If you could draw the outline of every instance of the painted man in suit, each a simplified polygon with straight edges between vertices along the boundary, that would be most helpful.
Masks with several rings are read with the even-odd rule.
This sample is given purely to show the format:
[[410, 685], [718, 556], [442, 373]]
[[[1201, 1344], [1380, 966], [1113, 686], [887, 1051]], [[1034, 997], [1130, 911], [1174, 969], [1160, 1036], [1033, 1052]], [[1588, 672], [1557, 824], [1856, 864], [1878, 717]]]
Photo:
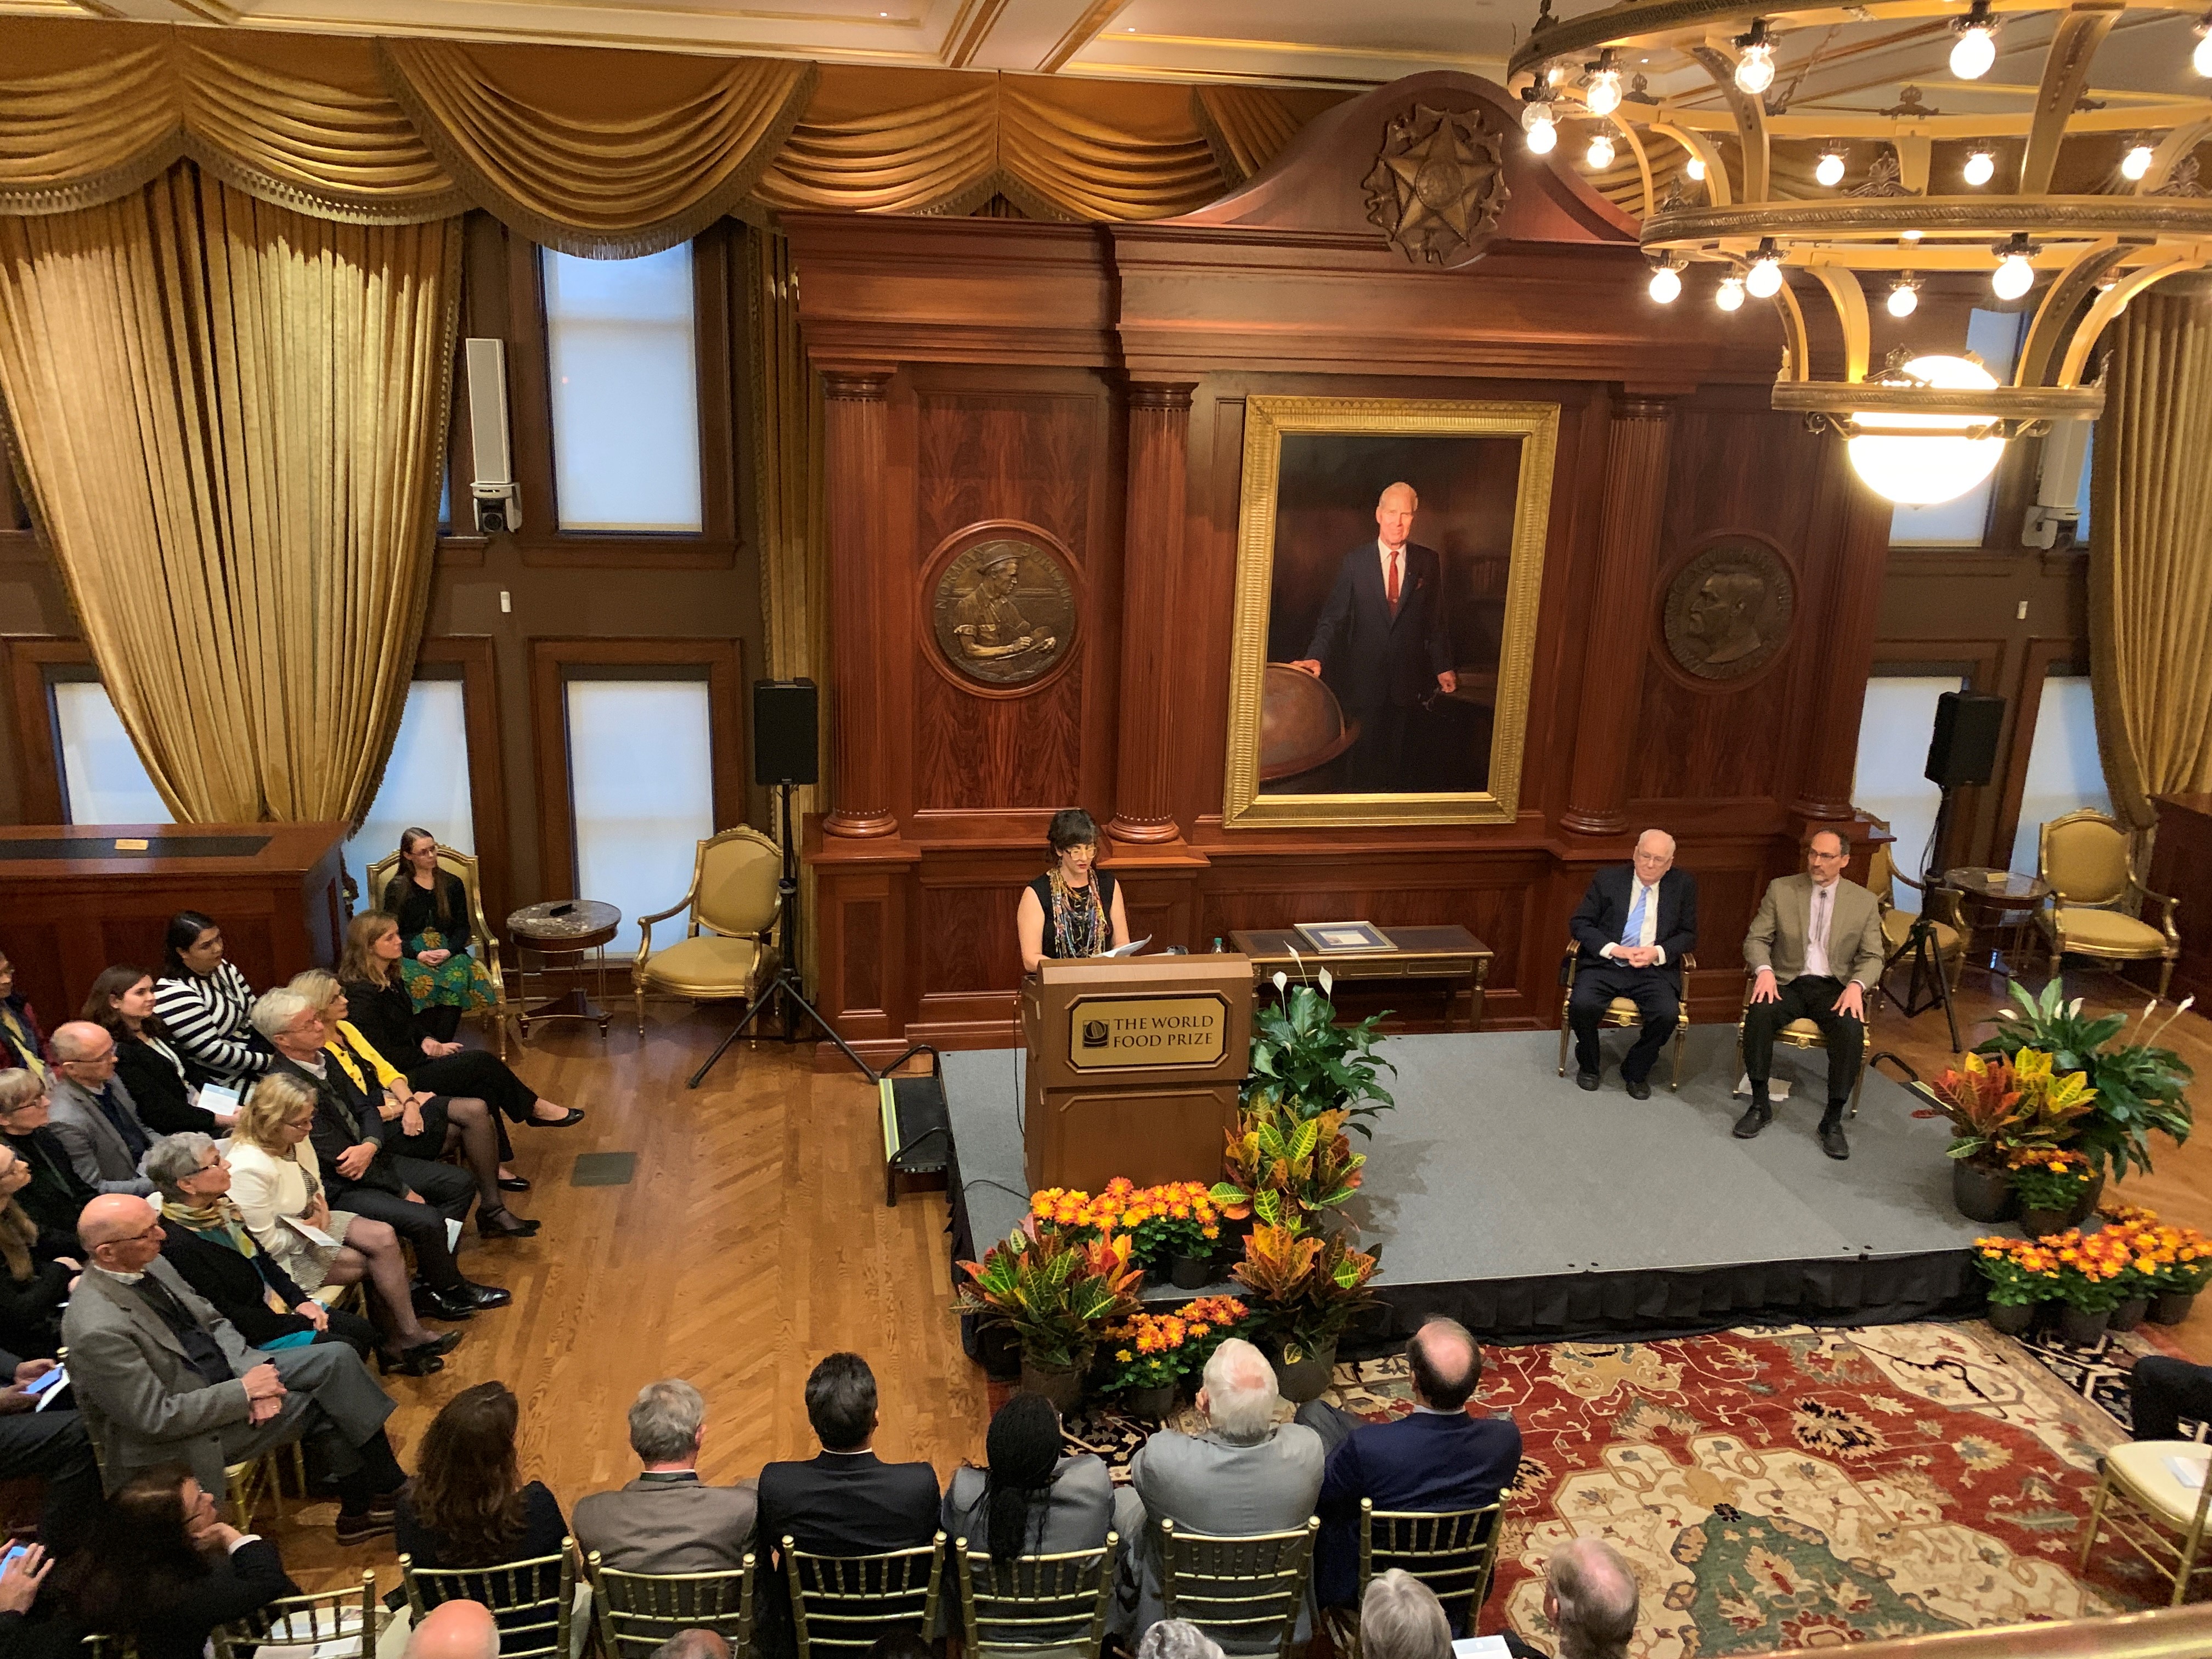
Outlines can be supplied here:
[[757, 1506], [756, 1481], [726, 1487], [704, 1485], [696, 1471], [704, 1432], [705, 1401], [696, 1389], [681, 1378], [668, 1378], [646, 1385], [630, 1408], [628, 1418], [630, 1443], [641, 1465], [641, 1474], [619, 1490], [588, 1495], [576, 1503], [573, 1530], [581, 1549], [600, 1553], [605, 1565], [626, 1572], [658, 1575], [738, 1571], [752, 1548]]
[[1823, 1150], [1833, 1159], [1850, 1157], [1841, 1121], [1856, 1078], [1864, 1042], [1865, 1001], [1879, 981], [1885, 959], [1879, 904], [1870, 890], [1842, 878], [1850, 855], [1849, 841], [1834, 830], [1820, 830], [1807, 843], [1808, 872], [1771, 882], [1747, 936], [1742, 953], [1756, 980], [1743, 1020], [1743, 1055], [1753, 1100], [1732, 1131], [1738, 1139], [1753, 1139], [1772, 1120], [1768, 1084], [1775, 1035], [1793, 1021], [1807, 1018], [1820, 1028], [1828, 1056], [1826, 1109], [1817, 1131]]
[[1680, 958], [1696, 945], [1698, 890], [1692, 875], [1673, 868], [1676, 843], [1665, 830], [1648, 830], [1637, 841], [1632, 865], [1598, 871], [1569, 925], [1578, 951], [1568, 1018], [1576, 1040], [1578, 1086], [1593, 1091], [1599, 1085], [1598, 1025], [1613, 1000], [1624, 997], [1635, 1002], [1643, 1024], [1621, 1066], [1621, 1078], [1631, 1097], [1648, 1099], [1650, 1071], [1679, 1024], [1684, 985]]
[[1378, 537], [1348, 551], [1317, 621], [1306, 658], [1291, 665], [1318, 678], [1326, 673], [1348, 719], [1358, 722], [1361, 735], [1347, 756], [1347, 786], [1353, 793], [1397, 792], [1407, 788], [1405, 746], [1412, 712], [1427, 697], [1455, 693], [1457, 682], [1443, 604], [1441, 561], [1436, 550], [1409, 541], [1419, 498], [1411, 484], [1397, 482], [1382, 491], [1375, 510]]
[[155, 1138], [145, 1128], [123, 1080], [116, 1075], [117, 1053], [114, 1037], [103, 1028], [88, 1022], [73, 1021], [58, 1026], [51, 1038], [50, 1125], [80, 1176], [98, 1191], [145, 1196], [154, 1192], [153, 1183], [141, 1173], [141, 1162]]
[[163, 1218], [152, 1203], [128, 1195], [108, 1194], [88, 1203], [78, 1225], [88, 1265], [63, 1322], [71, 1381], [109, 1481], [118, 1485], [140, 1469], [172, 1462], [185, 1462], [205, 1491], [225, 1490], [225, 1467], [296, 1439], [315, 1448], [340, 1494], [337, 1541], [351, 1544], [392, 1529], [398, 1493], [405, 1480], [381, 1425], [395, 1407], [346, 1345], [313, 1346], [272, 1353], [254, 1350], [161, 1258]]

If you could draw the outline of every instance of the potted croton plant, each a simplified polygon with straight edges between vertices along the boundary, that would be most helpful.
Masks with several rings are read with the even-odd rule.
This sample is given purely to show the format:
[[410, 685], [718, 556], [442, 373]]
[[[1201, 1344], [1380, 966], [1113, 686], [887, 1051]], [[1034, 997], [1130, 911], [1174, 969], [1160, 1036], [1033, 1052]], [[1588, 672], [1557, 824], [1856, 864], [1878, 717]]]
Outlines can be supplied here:
[[1074, 1407], [1101, 1335], [1109, 1324], [1137, 1312], [1143, 1271], [1131, 1259], [1131, 1243], [1126, 1233], [1084, 1236], [1026, 1216], [1006, 1241], [988, 1251], [981, 1261], [957, 1264], [970, 1281], [959, 1289], [955, 1310], [1011, 1328], [1020, 1346], [1022, 1389], [1043, 1395], [1064, 1413]]
[[2077, 1126], [2091, 1109], [2092, 1097], [2079, 1072], [2057, 1076], [2048, 1054], [2025, 1049], [2010, 1057], [1968, 1054], [1959, 1066], [1942, 1073], [1929, 1086], [1929, 1094], [1953, 1125], [1954, 1138], [1947, 1152], [1953, 1163], [1954, 1198], [1961, 1212], [1972, 1219], [1990, 1223], [2007, 1218], [2016, 1205], [2015, 1164], [2027, 1155], [2057, 1150], [2078, 1133]]
[[1316, 1237], [1292, 1227], [1262, 1224], [1247, 1237], [1245, 1258], [1232, 1269], [1232, 1275], [1254, 1291], [1275, 1354], [1280, 1393], [1296, 1404], [1318, 1397], [1330, 1384], [1339, 1338], [1353, 1316], [1376, 1299], [1368, 1285], [1377, 1267], [1376, 1255], [1358, 1251], [1343, 1234]]

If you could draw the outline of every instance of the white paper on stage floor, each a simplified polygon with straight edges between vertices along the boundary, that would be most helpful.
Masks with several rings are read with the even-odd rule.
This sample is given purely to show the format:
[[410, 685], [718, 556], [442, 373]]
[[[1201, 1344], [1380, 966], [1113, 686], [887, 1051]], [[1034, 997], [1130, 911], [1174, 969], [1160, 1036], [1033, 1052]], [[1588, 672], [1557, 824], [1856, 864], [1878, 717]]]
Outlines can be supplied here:
[[1150, 942], [1151, 935], [1113, 949], [1105, 953], [1109, 957], [1132, 957], [1142, 951]]
[[322, 1230], [305, 1222], [303, 1218], [287, 1214], [280, 1218], [309, 1243], [322, 1246], [335, 1246], [341, 1242]]
[[[1791, 1085], [1787, 1079], [1777, 1078], [1770, 1080], [1768, 1086], [1770, 1102], [1778, 1102], [1789, 1098]], [[1735, 1096], [1747, 1097], [1751, 1093], [1749, 1076], [1746, 1073], [1741, 1077], [1734, 1091]]]
[[1495, 1634], [1455, 1639], [1452, 1647], [1455, 1659], [1508, 1659], [1510, 1650], [1502, 1635]]
[[2208, 1464], [2204, 1458], [2178, 1455], [2168, 1455], [2165, 1460], [2168, 1471], [2179, 1484], [2192, 1490], [2201, 1488], [2204, 1482]]

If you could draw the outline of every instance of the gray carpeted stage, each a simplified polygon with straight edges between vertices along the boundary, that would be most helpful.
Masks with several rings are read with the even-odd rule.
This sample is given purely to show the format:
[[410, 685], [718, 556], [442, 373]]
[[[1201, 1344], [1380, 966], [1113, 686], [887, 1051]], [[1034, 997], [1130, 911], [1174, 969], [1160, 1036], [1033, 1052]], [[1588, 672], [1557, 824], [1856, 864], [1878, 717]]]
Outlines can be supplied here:
[[[1914, 1097], [1884, 1076], [1869, 1074], [1847, 1162], [1827, 1159], [1810, 1132], [1820, 1115], [1826, 1058], [1785, 1048], [1777, 1054], [1777, 1078], [1804, 1079], [1759, 1139], [1738, 1142], [1729, 1133], [1744, 1103], [1733, 1097], [1734, 1028], [1709, 1025], [1691, 1030], [1680, 1094], [1668, 1092], [1668, 1057], [1662, 1056], [1649, 1102], [1630, 1100], [1616, 1071], [1632, 1033], [1607, 1032], [1604, 1086], [1589, 1094], [1559, 1075], [1557, 1033], [1445, 1034], [1390, 1037], [1379, 1050], [1398, 1070], [1385, 1080], [1398, 1104], [1378, 1122], [1354, 1214], [1384, 1255], [1377, 1283], [1400, 1329], [1441, 1312], [1495, 1340], [1677, 1332], [1760, 1321], [1874, 1323], [1973, 1310], [1982, 1294], [1966, 1245], [1985, 1229], [1960, 1216], [1951, 1200], [1947, 1124], [1911, 1115]], [[1020, 1136], [1018, 1053], [1001, 1048], [942, 1057], [955, 1153], [954, 1223], [963, 1249], [1004, 1237], [1028, 1206]]]

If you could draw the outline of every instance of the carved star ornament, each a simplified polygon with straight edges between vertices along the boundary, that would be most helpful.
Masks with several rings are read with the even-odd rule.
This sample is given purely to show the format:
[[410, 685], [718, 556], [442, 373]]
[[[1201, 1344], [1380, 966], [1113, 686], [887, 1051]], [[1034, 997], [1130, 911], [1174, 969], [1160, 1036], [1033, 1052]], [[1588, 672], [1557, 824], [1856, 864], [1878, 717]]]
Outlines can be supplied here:
[[1389, 123], [1375, 166], [1364, 182], [1370, 217], [1409, 258], [1449, 264], [1475, 249], [1494, 223], [1510, 193], [1504, 183], [1502, 144], [1498, 136], [1484, 131], [1475, 113], [1419, 106]]

